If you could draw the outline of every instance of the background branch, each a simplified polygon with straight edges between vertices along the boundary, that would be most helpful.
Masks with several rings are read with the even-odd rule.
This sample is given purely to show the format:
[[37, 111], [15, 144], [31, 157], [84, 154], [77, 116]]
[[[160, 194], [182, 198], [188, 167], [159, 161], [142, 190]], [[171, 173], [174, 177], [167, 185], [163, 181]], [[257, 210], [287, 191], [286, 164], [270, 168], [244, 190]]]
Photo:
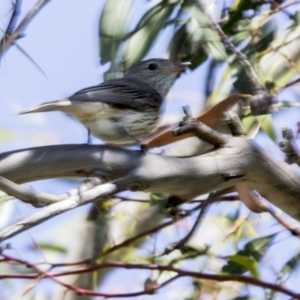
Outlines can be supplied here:
[[16, 21], [17, 13], [19, 13], [20, 3], [16, 2], [15, 7], [15, 8], [9, 27], [8, 25], [8, 29], [0, 42], [0, 60], [6, 52], [22, 34], [33, 19], [38, 13], [50, 0], [39, 0], [31, 9], [20, 23], [16, 29], [12, 31], [16, 24]]

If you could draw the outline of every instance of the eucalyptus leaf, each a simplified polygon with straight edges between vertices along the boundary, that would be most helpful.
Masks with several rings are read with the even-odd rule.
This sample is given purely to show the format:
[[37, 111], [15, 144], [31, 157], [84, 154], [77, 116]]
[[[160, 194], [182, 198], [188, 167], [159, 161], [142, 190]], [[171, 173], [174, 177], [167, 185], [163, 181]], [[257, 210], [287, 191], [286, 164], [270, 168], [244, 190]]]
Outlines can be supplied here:
[[[257, 262], [252, 258], [240, 255], [233, 255], [226, 258], [229, 263], [228, 264], [224, 269], [223, 267], [223, 271], [230, 270], [232, 271], [228, 273], [240, 273], [235, 271], [239, 268], [234, 268], [235, 265], [236, 264], [242, 267], [241, 270], [246, 269], [244, 270], [250, 271], [250, 272], [254, 278], [258, 278], [259, 277], [258, 268]], [[233, 262], [234, 264], [230, 264], [230, 262]]]
[[202, 62], [206, 60], [207, 55], [203, 48], [201, 47], [201, 43], [202, 33], [196, 22], [189, 21], [189, 22], [183, 25], [177, 30], [169, 44], [168, 50], [170, 54], [170, 59], [174, 61], [188, 61], [192, 63], [191, 69], [194, 69], [199, 66]]
[[259, 262], [270, 245], [273, 239], [276, 234], [254, 239], [246, 244], [242, 250], [238, 251], [235, 255], [223, 257], [227, 260], [227, 264], [223, 266], [222, 271], [232, 274], [241, 274], [247, 272], [245, 271], [250, 271], [253, 276], [257, 278], [258, 274], [257, 266], [257, 262]]
[[210, 27], [208, 18], [201, 10], [200, 8], [191, 1], [184, 1], [184, 2], [178, 15], [187, 15], [189, 16], [185, 23], [181, 25], [174, 35], [169, 46], [170, 58], [174, 60], [189, 61], [192, 63], [192, 69], [198, 67], [208, 56], [212, 56], [217, 61], [224, 61], [227, 57], [225, 49], [217, 33]]
[[263, 131], [274, 141], [276, 141], [276, 134], [273, 123], [271, 115], [268, 115], [264, 116], [260, 116], [259, 119], [263, 118], [261, 128], [262, 132]]
[[125, 50], [124, 54], [124, 58], [126, 69], [130, 69], [131, 66], [142, 59], [147, 53], [153, 45], [160, 32], [164, 29], [167, 23], [168, 19], [174, 10], [177, 4], [176, 2], [172, 4], [167, 5], [162, 1], [151, 9], [142, 17], [140, 21], [136, 27], [135, 33], [128, 39]]
[[300, 251], [285, 263], [281, 270], [281, 273], [285, 274], [289, 274], [295, 270], [299, 265], [300, 261]]
[[104, 64], [110, 61], [114, 61], [118, 53], [120, 45], [127, 35], [127, 29], [131, 15], [130, 10], [132, 2], [131, 0], [106, 0], [104, 7], [101, 14], [99, 28], [100, 47], [100, 51], [101, 63]]
[[262, 258], [263, 255], [267, 250], [271, 244], [276, 234], [272, 234], [264, 237], [261, 237], [254, 239], [246, 244], [244, 247], [244, 252], [245, 250], [246, 254], [251, 255], [258, 261]]
[[223, 29], [226, 33], [231, 35], [236, 33], [238, 29], [242, 29], [239, 26], [241, 21], [245, 21], [245, 16], [251, 14], [253, 14], [253, 11], [258, 12], [263, 4], [265, 3], [259, 1], [255, 1], [251, 0], [247, 1], [240, 0], [236, 0], [231, 6], [229, 10], [229, 18], [228, 22], [224, 25]]
[[39, 243], [38, 246], [40, 249], [49, 251], [61, 253], [65, 253], [67, 252], [65, 248], [60, 245], [47, 243]]

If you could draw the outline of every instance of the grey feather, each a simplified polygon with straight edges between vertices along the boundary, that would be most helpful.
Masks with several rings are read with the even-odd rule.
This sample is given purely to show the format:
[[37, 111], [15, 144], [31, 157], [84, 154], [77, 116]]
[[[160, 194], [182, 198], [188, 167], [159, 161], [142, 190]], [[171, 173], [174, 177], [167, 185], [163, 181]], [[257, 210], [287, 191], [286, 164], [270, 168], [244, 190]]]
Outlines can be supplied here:
[[[149, 109], [155, 109], [159, 110], [163, 100], [160, 94], [155, 90], [146, 84], [135, 79], [126, 78], [126, 80], [122, 79], [115, 79], [107, 81], [98, 85], [89, 87], [81, 90], [76, 93], [68, 98], [73, 102], [79, 102], [83, 101], [100, 102], [107, 104], [109, 104], [114, 107], [120, 109], [126, 108], [126, 109], [130, 108], [136, 110], [141, 111]], [[149, 102], [144, 100], [149, 99]]]

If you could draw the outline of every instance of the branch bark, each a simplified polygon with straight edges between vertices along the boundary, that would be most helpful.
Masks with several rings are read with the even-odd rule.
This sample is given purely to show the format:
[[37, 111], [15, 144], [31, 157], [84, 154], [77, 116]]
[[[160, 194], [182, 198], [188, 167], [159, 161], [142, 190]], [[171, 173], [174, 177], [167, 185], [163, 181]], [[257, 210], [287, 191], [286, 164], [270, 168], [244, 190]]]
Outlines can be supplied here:
[[105, 193], [95, 194], [95, 188], [85, 192], [85, 201], [78, 201], [78, 196], [61, 202], [55, 203], [7, 228], [0, 232], [0, 239], [4, 240], [51, 217], [73, 208], [93, 201], [92, 196], [110, 195], [122, 190], [157, 192], [176, 195], [187, 201], [199, 195], [234, 186], [239, 182], [247, 182], [250, 188], [254, 189], [275, 205], [296, 219], [300, 221], [300, 181], [296, 171], [283, 162], [273, 160], [252, 140], [245, 137], [230, 137], [227, 143], [221, 148], [203, 155], [191, 157], [173, 157], [127, 150], [108, 146], [84, 145], [68, 145], [50, 146], [20, 150], [0, 154], [0, 175], [17, 183], [22, 183], [35, 180], [58, 177], [85, 176], [95, 173], [100, 175], [112, 182], [96, 187]]

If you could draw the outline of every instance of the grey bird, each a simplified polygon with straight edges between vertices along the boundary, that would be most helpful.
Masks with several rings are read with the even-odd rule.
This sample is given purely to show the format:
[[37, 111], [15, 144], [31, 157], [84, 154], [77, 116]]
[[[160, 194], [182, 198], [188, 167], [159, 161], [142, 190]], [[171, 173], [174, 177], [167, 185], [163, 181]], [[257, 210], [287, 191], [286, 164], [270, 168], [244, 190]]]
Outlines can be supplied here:
[[191, 63], [173, 63], [172, 61], [164, 59], [148, 59], [137, 64], [126, 73], [123, 78], [109, 80], [97, 85], [80, 90], [70, 97], [55, 101], [48, 102], [40, 104], [30, 109], [21, 112], [21, 114], [50, 111], [61, 111], [72, 116], [84, 125], [89, 131], [94, 136], [109, 144], [129, 144], [140, 143], [154, 128], [159, 118], [161, 106], [166, 95], [179, 74], [188, 67]]

